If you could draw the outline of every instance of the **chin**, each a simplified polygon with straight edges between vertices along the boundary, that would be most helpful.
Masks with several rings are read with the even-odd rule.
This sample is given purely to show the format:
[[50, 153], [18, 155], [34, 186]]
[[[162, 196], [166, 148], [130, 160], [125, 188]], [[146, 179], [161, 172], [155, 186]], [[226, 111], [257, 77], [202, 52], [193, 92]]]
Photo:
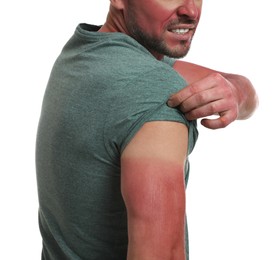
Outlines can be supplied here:
[[178, 45], [167, 45], [165, 46], [165, 50], [164, 55], [165, 55], [172, 58], [181, 58], [185, 57], [188, 53], [190, 49], [190, 42], [183, 41]]
[[185, 57], [188, 53], [189, 51], [189, 47], [188, 49], [182, 50], [180, 50], [172, 49], [166, 52], [165, 55], [166, 56], [173, 58], [181, 58]]

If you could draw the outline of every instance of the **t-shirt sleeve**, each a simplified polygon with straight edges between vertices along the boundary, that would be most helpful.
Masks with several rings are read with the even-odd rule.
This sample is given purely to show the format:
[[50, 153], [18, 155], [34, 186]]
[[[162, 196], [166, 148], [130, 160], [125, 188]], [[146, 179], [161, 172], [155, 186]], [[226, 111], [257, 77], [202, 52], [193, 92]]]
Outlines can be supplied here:
[[138, 76], [121, 87], [112, 90], [115, 96], [114, 104], [111, 108], [106, 119], [104, 135], [106, 148], [110, 155], [114, 157], [117, 153], [121, 154], [125, 147], [146, 122], [157, 121], [170, 121], [183, 123], [188, 127], [189, 133], [189, 145], [188, 149], [189, 153], [193, 150], [198, 134], [196, 127], [196, 121], [187, 121], [184, 116], [178, 109], [169, 107], [166, 102], [171, 94], [176, 92], [186, 86], [186, 82], [174, 71], [165, 65], [159, 70], [150, 71]]

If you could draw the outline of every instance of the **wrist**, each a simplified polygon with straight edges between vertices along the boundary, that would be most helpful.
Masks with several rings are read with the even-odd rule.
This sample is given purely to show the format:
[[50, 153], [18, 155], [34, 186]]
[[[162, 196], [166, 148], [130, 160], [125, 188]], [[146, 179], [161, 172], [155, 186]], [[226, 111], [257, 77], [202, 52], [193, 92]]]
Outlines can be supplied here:
[[232, 89], [237, 102], [238, 108], [238, 115], [237, 119], [241, 120], [249, 118], [254, 112], [258, 105], [258, 98], [255, 90], [252, 84], [249, 79], [243, 76], [234, 74], [225, 74], [224, 76], [232, 85]]

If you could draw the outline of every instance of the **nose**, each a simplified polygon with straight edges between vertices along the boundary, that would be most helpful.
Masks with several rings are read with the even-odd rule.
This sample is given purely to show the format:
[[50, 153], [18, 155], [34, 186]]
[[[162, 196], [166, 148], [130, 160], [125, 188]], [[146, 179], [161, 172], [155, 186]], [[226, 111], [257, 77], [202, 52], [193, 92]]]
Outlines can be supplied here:
[[186, 16], [190, 19], [197, 20], [199, 17], [200, 16], [201, 4], [199, 4], [197, 3], [201, 1], [193, 0], [186, 0], [182, 1], [185, 2], [178, 8], [177, 12], [178, 16]]

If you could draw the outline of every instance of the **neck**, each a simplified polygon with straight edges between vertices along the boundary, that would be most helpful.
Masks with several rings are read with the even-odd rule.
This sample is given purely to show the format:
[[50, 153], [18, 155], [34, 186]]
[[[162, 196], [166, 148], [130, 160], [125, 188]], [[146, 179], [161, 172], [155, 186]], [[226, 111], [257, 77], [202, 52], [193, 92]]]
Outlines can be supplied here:
[[123, 13], [119, 10], [118, 10], [111, 5], [110, 8], [106, 21], [99, 31], [102, 32], [117, 32], [124, 33], [128, 35], [129, 35], [128, 30], [127, 32], [126, 26], [124, 20]]
[[[103, 26], [99, 29], [99, 32], [118, 32], [123, 33], [130, 36], [130, 34], [127, 29], [125, 22], [123, 13], [122, 11], [115, 8], [111, 5], [110, 8], [106, 21]], [[163, 59], [163, 55], [148, 49], [153, 56], [158, 60], [162, 60]]]

